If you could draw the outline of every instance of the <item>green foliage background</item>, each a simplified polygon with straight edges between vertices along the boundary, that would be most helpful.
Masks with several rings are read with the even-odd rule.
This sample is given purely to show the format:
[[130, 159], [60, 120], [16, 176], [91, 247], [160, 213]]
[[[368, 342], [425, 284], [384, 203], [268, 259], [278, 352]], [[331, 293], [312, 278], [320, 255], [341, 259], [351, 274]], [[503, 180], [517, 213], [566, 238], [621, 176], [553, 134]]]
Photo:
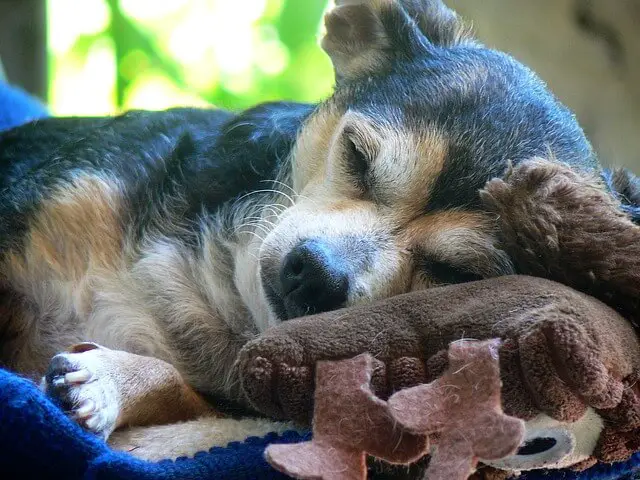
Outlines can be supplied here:
[[[51, 84], [49, 94], [51, 107], [57, 114], [106, 114], [133, 108], [164, 108], [175, 105], [209, 103], [224, 108], [241, 109], [263, 101], [281, 99], [304, 101], [317, 101], [330, 93], [333, 81], [330, 62], [318, 44], [323, 15], [328, 5], [327, 0], [48, 0], [50, 53], [49, 58]], [[232, 65], [236, 49], [240, 67]], [[231, 26], [225, 37], [220, 28], [226, 25]], [[209, 17], [218, 27], [206, 27]], [[213, 42], [209, 49], [201, 45]]]

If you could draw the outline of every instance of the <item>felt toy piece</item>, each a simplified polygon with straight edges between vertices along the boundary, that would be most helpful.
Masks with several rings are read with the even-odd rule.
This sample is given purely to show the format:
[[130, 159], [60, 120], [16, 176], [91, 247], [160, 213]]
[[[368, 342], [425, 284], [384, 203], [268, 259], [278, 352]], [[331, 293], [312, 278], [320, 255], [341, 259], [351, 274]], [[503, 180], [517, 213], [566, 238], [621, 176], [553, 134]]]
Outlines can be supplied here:
[[431, 383], [401, 390], [392, 396], [388, 402], [390, 413], [400, 424], [411, 432], [437, 435], [437, 447], [431, 458], [425, 479], [434, 480], [465, 480], [473, 473], [479, 458], [486, 460], [497, 460], [515, 453], [522, 442], [525, 432], [524, 421], [503, 414], [500, 403], [500, 393], [501, 385], [498, 356], [499, 341], [480, 342], [459, 341], [452, 344], [448, 352], [449, 367], [443, 375]]
[[399, 427], [388, 411], [387, 404], [372, 393], [370, 383], [374, 369], [372, 356], [361, 355], [352, 359], [336, 362], [319, 362], [317, 369], [314, 420], [314, 435], [312, 441], [293, 445], [273, 445], [267, 448], [265, 454], [268, 461], [278, 470], [300, 479], [315, 479], [338, 480], [364, 479], [366, 475], [365, 452], [393, 463], [409, 464], [426, 454], [429, 444], [427, 435], [412, 434]]
[[503, 415], [500, 405], [500, 385], [497, 341], [475, 342], [462, 341], [453, 343], [448, 352], [449, 366], [442, 376], [432, 383], [400, 391], [386, 403], [372, 393], [370, 385], [373, 372], [373, 358], [365, 354], [349, 360], [334, 362], [320, 362], [317, 369], [313, 440], [299, 445], [273, 445], [266, 449], [266, 459], [278, 469], [297, 478], [336, 480], [361, 479], [366, 477], [365, 452], [391, 463], [402, 464], [413, 462], [425, 454], [429, 445], [428, 435], [434, 435], [437, 443], [426, 477], [432, 480], [464, 480], [472, 473], [479, 458], [500, 459], [516, 452], [524, 436], [524, 421]]

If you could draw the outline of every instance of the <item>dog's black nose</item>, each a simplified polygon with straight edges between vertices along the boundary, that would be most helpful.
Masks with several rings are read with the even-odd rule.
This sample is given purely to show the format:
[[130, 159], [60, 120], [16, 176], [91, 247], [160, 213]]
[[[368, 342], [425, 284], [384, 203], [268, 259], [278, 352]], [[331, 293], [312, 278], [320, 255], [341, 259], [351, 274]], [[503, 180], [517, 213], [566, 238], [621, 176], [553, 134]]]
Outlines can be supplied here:
[[281, 288], [288, 317], [292, 318], [308, 314], [324, 312], [342, 307], [347, 299], [349, 287], [349, 279], [343, 262], [337, 253], [322, 241], [309, 239], [303, 241], [291, 250], [285, 258], [280, 274]]

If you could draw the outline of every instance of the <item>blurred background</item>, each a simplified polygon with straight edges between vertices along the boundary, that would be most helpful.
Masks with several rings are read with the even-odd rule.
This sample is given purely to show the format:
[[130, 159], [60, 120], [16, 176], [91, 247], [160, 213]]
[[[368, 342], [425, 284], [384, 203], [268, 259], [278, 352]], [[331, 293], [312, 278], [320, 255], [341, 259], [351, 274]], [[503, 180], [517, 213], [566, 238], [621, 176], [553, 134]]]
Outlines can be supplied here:
[[[318, 46], [324, 12], [330, 5], [329, 0], [0, 0], [0, 58], [7, 78], [43, 99], [55, 115], [105, 115], [132, 108], [161, 109], [179, 105], [214, 105], [238, 110], [262, 101], [281, 99], [315, 102], [331, 93], [333, 77], [329, 60]], [[640, 28], [640, 0], [448, 0], [448, 4], [471, 21], [482, 42], [511, 53], [537, 71], [559, 97], [574, 110], [605, 163], [628, 166], [640, 173]]]

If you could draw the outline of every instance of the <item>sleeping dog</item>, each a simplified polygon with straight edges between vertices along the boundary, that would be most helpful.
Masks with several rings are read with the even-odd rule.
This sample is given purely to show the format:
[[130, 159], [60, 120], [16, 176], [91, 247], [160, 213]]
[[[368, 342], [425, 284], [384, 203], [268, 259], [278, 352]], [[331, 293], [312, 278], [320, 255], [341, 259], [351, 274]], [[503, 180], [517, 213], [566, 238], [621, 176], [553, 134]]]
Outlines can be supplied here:
[[351, 306], [431, 286], [517, 273], [496, 239], [496, 219], [481, 208], [478, 192], [490, 178], [502, 175], [508, 166], [536, 157], [554, 158], [579, 170], [598, 174], [597, 158], [572, 113], [559, 103], [534, 73], [508, 55], [488, 49], [473, 39], [457, 16], [438, 0], [342, 0], [326, 17], [326, 33], [322, 44], [335, 66], [336, 86], [332, 97], [318, 105], [270, 103], [237, 114], [214, 110], [176, 109], [163, 112], [131, 112], [115, 118], [64, 118], [43, 120], [9, 131], [0, 137], [0, 359], [4, 366], [40, 379], [44, 389], [86, 428], [107, 438], [118, 426], [167, 423], [213, 412], [208, 397], [243, 403], [233, 364], [241, 345], [275, 324], [298, 316]]

